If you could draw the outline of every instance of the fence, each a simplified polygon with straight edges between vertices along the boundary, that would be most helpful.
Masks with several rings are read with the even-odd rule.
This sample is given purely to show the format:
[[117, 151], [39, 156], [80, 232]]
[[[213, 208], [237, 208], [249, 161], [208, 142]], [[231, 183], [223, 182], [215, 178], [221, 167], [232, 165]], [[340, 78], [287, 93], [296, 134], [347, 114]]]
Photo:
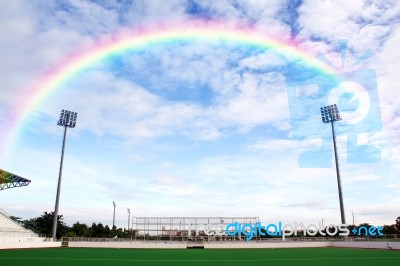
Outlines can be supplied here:
[[184, 237], [186, 238], [178, 237], [165, 237], [164, 239], [161, 237], [155, 237], [151, 238], [148, 236], [138, 236], [130, 238], [101, 238], [79, 237], [63, 237], [63, 241], [74, 242], [139, 242], [162, 243], [168, 242], [169, 243], [233, 243], [237, 242], [258, 243], [266, 243], [289, 242], [362, 242], [400, 242], [400, 234], [394, 234], [392, 235], [386, 235], [374, 237], [369, 236], [367, 237], [356, 237], [352, 236], [348, 237], [287, 237], [283, 242], [282, 238], [260, 238], [248, 241], [243, 238], [222, 238], [218, 239], [197, 237]]

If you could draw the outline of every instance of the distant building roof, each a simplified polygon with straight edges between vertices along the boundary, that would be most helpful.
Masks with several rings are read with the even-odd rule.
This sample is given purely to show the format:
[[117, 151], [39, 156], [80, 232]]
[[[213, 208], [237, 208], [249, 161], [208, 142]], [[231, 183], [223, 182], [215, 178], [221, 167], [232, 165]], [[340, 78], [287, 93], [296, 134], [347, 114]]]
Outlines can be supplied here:
[[16, 187], [26, 186], [30, 184], [31, 182], [31, 180], [27, 179], [11, 173], [4, 170], [0, 169], [0, 190], [3, 190]]

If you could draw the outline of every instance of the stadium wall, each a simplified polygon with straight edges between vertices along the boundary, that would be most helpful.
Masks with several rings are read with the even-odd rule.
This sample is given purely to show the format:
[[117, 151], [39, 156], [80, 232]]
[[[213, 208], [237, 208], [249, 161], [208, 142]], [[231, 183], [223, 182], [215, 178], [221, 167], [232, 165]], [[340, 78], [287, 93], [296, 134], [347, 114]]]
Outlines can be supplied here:
[[[186, 242], [178, 243], [165, 243], [161, 242], [157, 243], [145, 242], [84, 242], [69, 242], [68, 247], [108, 248], [132, 248], [171, 249], [186, 249], [188, 245]], [[289, 243], [285, 242], [279, 243], [249, 243], [243, 242], [241, 243], [204, 243], [203, 245], [205, 249], [227, 249], [260, 248], [293, 248], [316, 247], [328, 247], [331, 242], [313, 242]]]
[[203, 245], [207, 249], [233, 249], [240, 248], [238, 249], [249, 248], [258, 248], [262, 249], [275, 248], [293, 248], [324, 247], [328, 247], [330, 243], [328, 242], [282, 242], [280, 243], [226, 243], [210, 243]]
[[364, 241], [362, 242], [334, 242], [330, 243], [330, 246], [333, 247], [353, 248], [372, 249], [393, 249], [400, 250], [400, 242], [382, 242], [378, 241], [370, 242]]
[[0, 242], [0, 250], [3, 249], [21, 249], [40, 248], [52, 248], [61, 247], [61, 242]]
[[39, 237], [35, 237], [17, 236], [5, 236], [0, 234], [0, 243], [4, 242], [11, 243], [15, 243], [28, 242], [32, 243], [33, 242], [44, 242], [45, 240], [45, 238]]
[[140, 242], [131, 242], [133, 243], [127, 242], [69, 242], [67, 247], [71, 247], [94, 248], [132, 248], [155, 249], [185, 249], [187, 248], [187, 244], [186, 242], [178, 243], [162, 243]]
[[[329, 247], [352, 248], [375, 249], [391, 249], [400, 250], [400, 242], [357, 242], [352, 241], [348, 242], [292, 242], [270, 243], [204, 243], [204, 249], [232, 249], [255, 248], [261, 249], [282, 248], [308, 248]], [[163, 242], [161, 243], [141, 242], [69, 242], [67, 247], [94, 248], [115, 248], [158, 249], [187, 249], [187, 242], [179, 243], [173, 243]], [[0, 242], [0, 249], [13, 249], [36, 248], [52, 248], [61, 247], [61, 242]]]
[[[289, 242], [257, 243], [248, 243], [244, 242], [240, 243], [204, 243], [203, 245], [205, 249], [232, 249], [255, 248], [261, 249], [280, 248], [307, 248], [330, 247], [356, 248], [375, 249], [393, 249], [400, 250], [400, 242], [352, 242], [354, 241], [346, 242], [330, 242]], [[160, 242], [158, 243], [144, 242], [74, 242], [69, 242], [67, 247], [96, 248], [134, 248], [141, 249], [139, 248], [148, 249], [186, 249], [188, 245], [186, 242], [178, 243]]]

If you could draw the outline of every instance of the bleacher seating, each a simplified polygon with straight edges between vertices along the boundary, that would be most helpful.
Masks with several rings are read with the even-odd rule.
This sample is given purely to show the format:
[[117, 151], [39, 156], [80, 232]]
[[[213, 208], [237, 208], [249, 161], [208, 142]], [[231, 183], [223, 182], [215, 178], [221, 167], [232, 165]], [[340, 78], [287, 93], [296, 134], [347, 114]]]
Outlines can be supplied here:
[[9, 217], [10, 215], [4, 211], [0, 209], [0, 241], [16, 241], [18, 242], [25, 241], [25, 239], [31, 239], [27, 241], [34, 241], [39, 237], [37, 234], [30, 230], [25, 228], [14, 221]]

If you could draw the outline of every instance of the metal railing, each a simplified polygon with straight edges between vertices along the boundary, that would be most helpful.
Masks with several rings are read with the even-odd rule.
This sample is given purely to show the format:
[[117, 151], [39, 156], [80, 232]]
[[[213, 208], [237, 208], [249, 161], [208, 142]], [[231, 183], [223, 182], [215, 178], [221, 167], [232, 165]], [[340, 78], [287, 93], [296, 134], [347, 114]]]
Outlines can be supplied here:
[[374, 241], [378, 242], [382, 241], [391, 242], [400, 242], [400, 234], [390, 234], [392, 235], [374, 236], [361, 237], [359, 236], [337, 237], [288, 237], [283, 240], [280, 238], [269, 238], [255, 239], [247, 241], [243, 238], [228, 238], [212, 239], [196, 238], [168, 237], [164, 239], [162, 238], [149, 238], [149, 236], [137, 236], [134, 238], [102, 238], [80, 237], [63, 237], [62, 240], [72, 242], [139, 242], [160, 243], [164, 242], [177, 243], [236, 243], [242, 243], [246, 242], [253, 243], [266, 243], [289, 242], [327, 242], [350, 241], [358, 242], [365, 241]]
[[0, 208], [0, 213], [8, 217], [13, 216], [4, 210]]

